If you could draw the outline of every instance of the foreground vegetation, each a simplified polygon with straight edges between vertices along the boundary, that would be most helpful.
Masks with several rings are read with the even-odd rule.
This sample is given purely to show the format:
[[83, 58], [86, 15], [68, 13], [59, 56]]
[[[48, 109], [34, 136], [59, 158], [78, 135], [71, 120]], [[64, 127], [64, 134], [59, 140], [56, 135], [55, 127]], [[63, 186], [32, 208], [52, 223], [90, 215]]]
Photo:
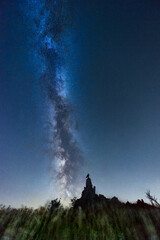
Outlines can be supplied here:
[[130, 239], [141, 240], [153, 240], [160, 239], [160, 208], [146, 208], [123, 204], [117, 205], [112, 204], [107, 206], [102, 205], [92, 206], [83, 210], [81, 208], [75, 209], [72, 208], [64, 209], [58, 200], [54, 200], [48, 207], [44, 207], [34, 210], [26, 207], [19, 209], [7, 208], [3, 206], [0, 207], [0, 239], [7, 240], [75, 240], [121, 240], [125, 239], [130, 240]]

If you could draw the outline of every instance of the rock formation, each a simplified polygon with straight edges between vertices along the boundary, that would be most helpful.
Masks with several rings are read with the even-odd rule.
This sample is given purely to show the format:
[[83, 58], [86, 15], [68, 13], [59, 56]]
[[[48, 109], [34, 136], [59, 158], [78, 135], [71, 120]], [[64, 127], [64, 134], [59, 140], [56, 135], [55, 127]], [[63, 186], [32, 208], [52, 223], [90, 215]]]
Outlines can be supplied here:
[[86, 179], [86, 186], [82, 192], [81, 198], [77, 199], [74, 204], [74, 208], [80, 207], [84, 208], [90, 206], [100, 203], [101, 204], [110, 203], [108, 202], [116, 203], [120, 203], [118, 199], [119, 198], [114, 197], [111, 199], [109, 199], [104, 196], [100, 194], [101, 195], [96, 194], [96, 187], [94, 186], [93, 188], [92, 183], [92, 182], [90, 178], [89, 174], [87, 174]]
[[86, 179], [86, 186], [85, 186], [83, 191], [82, 192], [81, 198], [75, 200], [73, 207], [76, 208], [80, 207], [83, 209], [93, 206], [94, 207], [99, 204], [102, 206], [107, 207], [105, 206], [112, 207], [123, 207], [125, 206], [137, 208], [137, 207], [144, 208], [155, 208], [155, 206], [150, 205], [144, 202], [142, 198], [142, 200], [139, 200], [135, 203], [128, 203], [130, 202], [124, 203], [120, 202], [117, 197], [114, 196], [113, 198], [107, 198], [103, 195], [99, 194], [100, 195], [96, 194], [96, 188], [92, 186], [92, 182], [90, 178], [89, 174], [87, 174]]
[[84, 187], [84, 190], [83, 190], [81, 199], [85, 200], [89, 200], [89, 201], [94, 199], [96, 194], [95, 193], [95, 187], [96, 186], [92, 187], [92, 183], [90, 178], [89, 175], [89, 173], [86, 177], [86, 187]]

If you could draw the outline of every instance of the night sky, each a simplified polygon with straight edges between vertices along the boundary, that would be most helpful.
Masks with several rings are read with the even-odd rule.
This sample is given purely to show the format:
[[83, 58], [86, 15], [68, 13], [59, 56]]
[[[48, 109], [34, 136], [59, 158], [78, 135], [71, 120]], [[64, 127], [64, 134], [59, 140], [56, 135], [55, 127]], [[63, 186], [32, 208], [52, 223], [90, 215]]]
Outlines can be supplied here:
[[31, 0], [17, 1], [1, 0], [0, 5], [0, 162], [0, 203], [18, 207], [22, 205], [37, 207], [43, 204], [49, 199], [53, 199], [57, 197], [68, 198], [80, 193], [85, 183], [85, 176], [89, 172], [98, 192], [108, 197], [116, 196], [122, 201], [135, 201], [139, 198], [145, 198], [145, 193], [149, 188], [153, 194], [160, 198], [160, 177], [159, 173], [160, 165], [160, 76], [160, 1], [138, 0], [119, 0], [115, 1], [107, 0], [77, 0], [73, 1], [59, 0], [55, 1], [45, 0]]

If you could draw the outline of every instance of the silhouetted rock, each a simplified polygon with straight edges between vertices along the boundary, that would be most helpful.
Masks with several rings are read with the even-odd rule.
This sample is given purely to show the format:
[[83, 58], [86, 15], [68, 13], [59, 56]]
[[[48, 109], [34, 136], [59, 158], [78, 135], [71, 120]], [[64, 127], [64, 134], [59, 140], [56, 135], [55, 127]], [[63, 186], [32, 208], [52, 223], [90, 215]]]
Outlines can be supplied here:
[[93, 188], [92, 185], [91, 178], [90, 180], [89, 173], [86, 177], [86, 187], [84, 187], [84, 190], [83, 190], [81, 199], [85, 200], [89, 200], [89, 201], [94, 199], [95, 197], [95, 185]]
[[87, 174], [86, 179], [86, 188], [85, 186], [83, 192], [82, 190], [82, 194], [81, 198], [76, 200], [74, 206], [75, 208], [80, 206], [83, 207], [87, 206], [94, 203], [96, 201], [96, 197], [99, 195], [96, 195], [95, 190], [95, 185], [93, 188], [91, 180], [89, 176], [89, 174]]
[[139, 198], [136, 203], [131, 203], [127, 201], [126, 204], [126, 206], [136, 208], [145, 208], [149, 209], [156, 208], [156, 207], [149, 204], [145, 203], [143, 199], [140, 200]]
[[96, 187], [94, 186], [93, 188], [92, 183], [92, 182], [90, 178], [89, 174], [87, 174], [86, 179], [86, 186], [82, 192], [81, 198], [77, 199], [74, 204], [74, 208], [80, 207], [85, 208], [89, 206], [93, 206], [97, 204], [114, 204], [118, 204], [120, 203], [117, 197], [113, 197], [112, 199], [107, 198], [103, 195], [97, 195], [96, 192]]
[[102, 205], [105, 207], [125, 207], [125, 206], [133, 208], [154, 208], [156, 207], [146, 203], [145, 203], [143, 199], [139, 200], [139, 198], [136, 203], [131, 203], [127, 201], [128, 202], [124, 203], [120, 202], [118, 198], [115, 196], [112, 198], [106, 198], [104, 195], [100, 194], [96, 194], [96, 188], [95, 186], [93, 187], [91, 179], [89, 174], [87, 174], [86, 179], [86, 186], [85, 186], [83, 191], [82, 192], [81, 198], [80, 198], [76, 200], [75, 201], [73, 205], [74, 208], [82, 207], [82, 209], [84, 209], [93, 206], [91, 207], [95, 207], [100, 204], [102, 207]]
[[143, 199], [139, 200], [138, 198], [136, 205], [138, 206], [136, 207], [147, 208], [153, 208], [155, 207], [149, 204], [145, 203]]

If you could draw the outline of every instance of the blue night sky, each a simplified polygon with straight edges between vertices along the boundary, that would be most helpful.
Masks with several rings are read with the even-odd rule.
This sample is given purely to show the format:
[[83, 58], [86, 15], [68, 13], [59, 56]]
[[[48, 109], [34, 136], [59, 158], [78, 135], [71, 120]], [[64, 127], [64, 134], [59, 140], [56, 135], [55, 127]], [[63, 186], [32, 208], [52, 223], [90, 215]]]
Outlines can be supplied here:
[[[0, 203], [15, 206], [27, 205], [36, 207], [48, 200], [62, 195], [64, 188], [67, 189], [67, 196], [76, 195], [74, 188], [82, 189], [85, 181], [85, 175], [89, 172], [93, 181], [96, 186], [97, 192], [109, 197], [116, 195], [121, 201], [134, 201], [140, 198], [145, 198], [145, 193], [148, 189], [160, 199], [160, 193], [159, 189], [160, 183], [159, 171], [160, 167], [160, 67], [160, 5], [159, 1], [141, 0], [120, 0], [116, 1], [106, 0], [48, 1], [48, 5], [44, 4], [46, 0], [16, 1], [1, 0], [0, 5], [0, 144]], [[61, 22], [62, 27], [67, 21], [68, 27], [55, 36], [48, 26], [48, 12], [55, 9], [58, 13], [54, 18], [59, 16], [59, 1], [64, 4], [67, 17]], [[47, 121], [54, 126], [46, 130]], [[52, 147], [47, 143], [52, 139]], [[58, 170], [59, 177], [55, 177]], [[44, 13], [40, 15], [42, 8]]]

